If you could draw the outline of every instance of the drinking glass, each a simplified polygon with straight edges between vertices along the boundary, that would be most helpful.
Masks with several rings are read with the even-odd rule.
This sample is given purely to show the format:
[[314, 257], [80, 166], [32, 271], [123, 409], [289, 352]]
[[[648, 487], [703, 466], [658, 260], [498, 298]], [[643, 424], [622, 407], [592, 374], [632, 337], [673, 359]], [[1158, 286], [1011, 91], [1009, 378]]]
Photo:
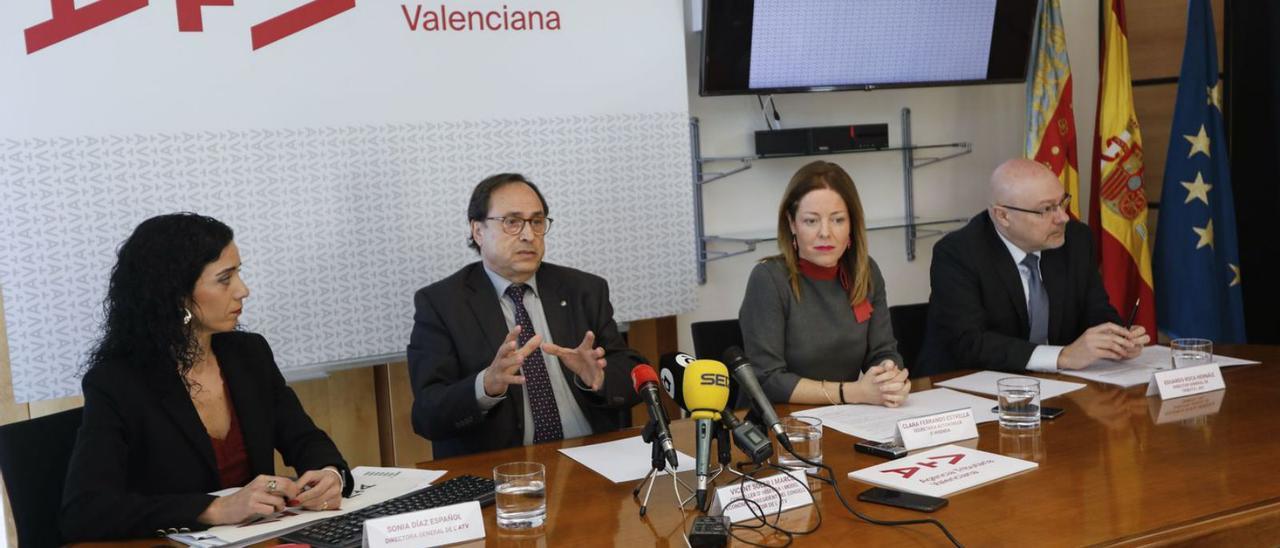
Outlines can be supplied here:
[[1172, 364], [1175, 369], [1209, 364], [1213, 362], [1213, 355], [1212, 340], [1197, 338], [1179, 338], [1171, 341], [1170, 345], [1172, 357]]
[[543, 464], [535, 462], [512, 462], [496, 466], [493, 472], [496, 485], [496, 519], [498, 527], [506, 529], [525, 529], [539, 527], [546, 521], [546, 497], [545, 468]]
[[[779, 422], [797, 455], [815, 463], [822, 463], [823, 459], [822, 442], [823, 425], [820, 419], [812, 417], [796, 416], [787, 416], [781, 418]], [[807, 464], [786, 451], [776, 440], [774, 446], [777, 464], [783, 467], [806, 470], [813, 473], [817, 473], [817, 468]]]
[[1000, 378], [997, 382], [997, 387], [999, 406], [999, 422], [1001, 427], [1018, 429], [1029, 428], [1035, 428], [1040, 426], [1040, 387], [1038, 379], [1025, 377]]

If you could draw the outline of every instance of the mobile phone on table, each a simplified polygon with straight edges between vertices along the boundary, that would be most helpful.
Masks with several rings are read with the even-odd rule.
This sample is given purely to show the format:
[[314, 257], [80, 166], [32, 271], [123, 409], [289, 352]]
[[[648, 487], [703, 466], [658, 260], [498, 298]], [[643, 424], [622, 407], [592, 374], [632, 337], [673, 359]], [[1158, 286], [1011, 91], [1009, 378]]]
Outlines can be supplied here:
[[880, 442], [865, 440], [855, 443], [855, 451], [885, 458], [890, 459], [894, 459], [903, 457], [907, 455], [907, 451], [904, 446], [899, 445], [894, 441], [884, 442]]
[[[1065, 412], [1064, 408], [1040, 406], [1040, 415], [1043, 420], [1052, 420], [1057, 418]], [[994, 413], [999, 413], [999, 406], [995, 406], [990, 410]]]
[[908, 493], [879, 487], [875, 487], [862, 492], [858, 496], [858, 500], [924, 512], [932, 512], [948, 505], [948, 499]]

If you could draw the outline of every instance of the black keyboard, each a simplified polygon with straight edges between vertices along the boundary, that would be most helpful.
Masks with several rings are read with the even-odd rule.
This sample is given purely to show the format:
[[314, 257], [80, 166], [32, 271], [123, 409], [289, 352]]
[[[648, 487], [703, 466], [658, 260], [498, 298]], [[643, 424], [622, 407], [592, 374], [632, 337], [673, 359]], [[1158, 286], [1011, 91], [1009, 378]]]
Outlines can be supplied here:
[[315, 523], [284, 536], [281, 541], [306, 544], [319, 548], [350, 548], [362, 545], [363, 524], [366, 520], [418, 511], [477, 500], [483, 507], [493, 504], [495, 496], [495, 482], [491, 479], [468, 475], [463, 475], [434, 485], [346, 514]]

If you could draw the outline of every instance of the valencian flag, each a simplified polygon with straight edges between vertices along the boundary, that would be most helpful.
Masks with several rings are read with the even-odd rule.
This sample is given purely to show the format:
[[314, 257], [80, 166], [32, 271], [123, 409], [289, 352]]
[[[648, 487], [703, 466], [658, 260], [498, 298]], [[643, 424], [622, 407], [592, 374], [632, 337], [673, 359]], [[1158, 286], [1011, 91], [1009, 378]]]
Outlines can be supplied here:
[[1123, 317], [1128, 317], [1135, 304], [1139, 303], [1134, 324], [1144, 326], [1149, 333], [1155, 334], [1155, 307], [1152, 278], [1151, 245], [1147, 225], [1148, 210], [1143, 181], [1144, 169], [1140, 130], [1133, 104], [1123, 0], [1104, 0], [1102, 42], [1100, 48], [1101, 67], [1097, 119], [1094, 142], [1089, 221], [1093, 231], [1103, 283], [1113, 306]]
[[1072, 81], [1059, 0], [1046, 0], [1040, 4], [1033, 40], [1035, 52], [1031, 60], [1031, 75], [1027, 88], [1027, 128], [1024, 155], [1045, 165], [1058, 176], [1065, 190], [1070, 194], [1069, 213], [1073, 219], [1080, 219], [1078, 170], [1076, 136], [1072, 103]]
[[1155, 266], [1160, 282], [1157, 298], [1160, 328], [1170, 337], [1198, 337], [1226, 343], [1244, 343], [1245, 339], [1241, 279], [1233, 202], [1222, 111], [1222, 81], [1218, 75], [1216, 46], [1211, 8], [1207, 0], [1190, 0], [1184, 53], [1165, 171], [1156, 246]]

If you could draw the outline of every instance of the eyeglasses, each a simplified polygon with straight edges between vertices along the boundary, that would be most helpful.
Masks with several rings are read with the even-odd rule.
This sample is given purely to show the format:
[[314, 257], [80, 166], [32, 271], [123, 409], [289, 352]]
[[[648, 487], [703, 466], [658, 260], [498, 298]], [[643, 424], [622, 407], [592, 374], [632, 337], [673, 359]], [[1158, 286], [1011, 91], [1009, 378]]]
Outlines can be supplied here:
[[502, 217], [489, 217], [485, 219], [500, 222], [505, 233], [511, 235], [516, 235], [522, 232], [526, 223], [528, 224], [535, 235], [545, 235], [549, 230], [552, 223], [553, 219], [544, 217], [537, 217], [530, 219], [526, 219], [515, 216], [506, 216]]
[[999, 207], [1005, 208], [1010, 210], [1043, 216], [1048, 215], [1054, 215], [1068, 208], [1071, 197], [1070, 193], [1064, 193], [1063, 198], [1057, 203], [1043, 208], [1035, 209], [1027, 209], [1001, 204], [995, 204]]

